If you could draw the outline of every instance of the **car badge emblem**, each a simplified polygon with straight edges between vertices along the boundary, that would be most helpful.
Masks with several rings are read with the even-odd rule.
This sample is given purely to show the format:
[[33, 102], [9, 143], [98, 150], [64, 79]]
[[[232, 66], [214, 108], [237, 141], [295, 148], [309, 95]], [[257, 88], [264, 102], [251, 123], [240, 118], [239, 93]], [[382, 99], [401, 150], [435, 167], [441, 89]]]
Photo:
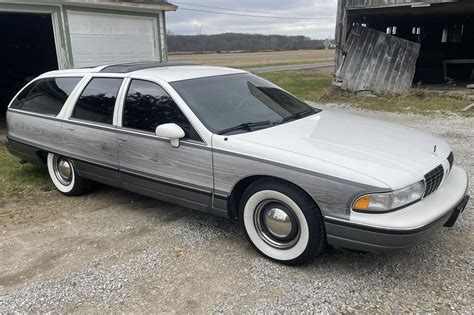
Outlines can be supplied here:
[[437, 153], [437, 145], [434, 145], [433, 151], [433, 155], [437, 156], [435, 155], [437, 155], [436, 151]]

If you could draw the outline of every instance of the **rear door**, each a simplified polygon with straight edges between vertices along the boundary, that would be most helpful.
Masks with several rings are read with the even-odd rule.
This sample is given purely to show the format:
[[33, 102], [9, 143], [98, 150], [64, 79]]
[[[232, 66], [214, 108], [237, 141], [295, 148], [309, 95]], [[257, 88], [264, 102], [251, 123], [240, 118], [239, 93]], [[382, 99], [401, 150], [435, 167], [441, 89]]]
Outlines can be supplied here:
[[[130, 79], [124, 98], [123, 107], [120, 111], [121, 117], [117, 131], [118, 148], [120, 167], [120, 179], [122, 186], [126, 189], [167, 201], [180, 204], [191, 208], [203, 211], [210, 211], [213, 184], [212, 171], [212, 152], [210, 147], [204, 142], [170, 95], [157, 83], [141, 79]], [[172, 147], [168, 139], [157, 137], [154, 131], [157, 126], [167, 123], [175, 123], [182, 127], [186, 135], [181, 141], [178, 148]]]
[[118, 160], [114, 119], [114, 114], [117, 101], [117, 97], [124, 78], [116, 77], [92, 77], [77, 97], [75, 104], [70, 109], [62, 126], [65, 143], [71, 157], [74, 161], [80, 175], [84, 177], [108, 184], [115, 185], [118, 183]]

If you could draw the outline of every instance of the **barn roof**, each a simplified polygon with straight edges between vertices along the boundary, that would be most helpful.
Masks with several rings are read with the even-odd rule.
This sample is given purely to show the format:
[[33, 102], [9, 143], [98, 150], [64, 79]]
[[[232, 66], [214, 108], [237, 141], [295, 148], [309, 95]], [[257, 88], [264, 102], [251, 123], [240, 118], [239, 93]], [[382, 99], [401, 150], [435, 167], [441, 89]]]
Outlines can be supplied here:
[[449, 3], [456, 2], [459, 0], [347, 0], [346, 4], [346, 8], [375, 8], [390, 7], [411, 6], [415, 7], [420, 6], [429, 6], [430, 4]]
[[[33, 2], [36, 4], [44, 4], [69, 5], [86, 7], [112, 9], [120, 10], [153, 12], [162, 11], [176, 11], [178, 7], [175, 5], [170, 3], [165, 0], [41, 0]], [[10, 1], [0, 0], [0, 2], [10, 2], [22, 4], [23, 3], [28, 4], [32, 4], [32, 0], [24, 0]]]

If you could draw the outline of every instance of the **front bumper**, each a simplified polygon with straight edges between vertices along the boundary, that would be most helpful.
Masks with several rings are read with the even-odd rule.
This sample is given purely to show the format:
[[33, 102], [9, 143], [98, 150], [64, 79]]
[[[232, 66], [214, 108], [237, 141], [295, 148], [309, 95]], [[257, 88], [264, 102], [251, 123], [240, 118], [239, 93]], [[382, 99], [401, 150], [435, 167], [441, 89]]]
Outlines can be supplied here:
[[467, 195], [468, 181], [466, 171], [454, 165], [450, 175], [445, 182], [436, 192], [419, 202], [403, 209], [389, 213], [381, 214], [365, 214], [353, 213], [350, 221], [325, 217], [325, 224], [328, 243], [335, 246], [365, 251], [377, 252], [401, 249], [410, 247], [426, 239], [438, 229], [443, 226], [452, 226], [458, 218], [459, 214], [464, 210], [469, 199]]

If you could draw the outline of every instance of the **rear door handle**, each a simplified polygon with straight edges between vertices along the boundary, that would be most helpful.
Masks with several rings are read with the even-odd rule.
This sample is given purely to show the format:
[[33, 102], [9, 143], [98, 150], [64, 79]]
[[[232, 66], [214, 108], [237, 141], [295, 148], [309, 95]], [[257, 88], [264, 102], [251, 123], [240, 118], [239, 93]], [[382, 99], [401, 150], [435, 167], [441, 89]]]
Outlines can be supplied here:
[[69, 131], [74, 131], [75, 129], [71, 127], [66, 127], [66, 130]]
[[122, 138], [118, 138], [118, 141], [122, 143], [124, 143], [128, 141], [127, 139]]

